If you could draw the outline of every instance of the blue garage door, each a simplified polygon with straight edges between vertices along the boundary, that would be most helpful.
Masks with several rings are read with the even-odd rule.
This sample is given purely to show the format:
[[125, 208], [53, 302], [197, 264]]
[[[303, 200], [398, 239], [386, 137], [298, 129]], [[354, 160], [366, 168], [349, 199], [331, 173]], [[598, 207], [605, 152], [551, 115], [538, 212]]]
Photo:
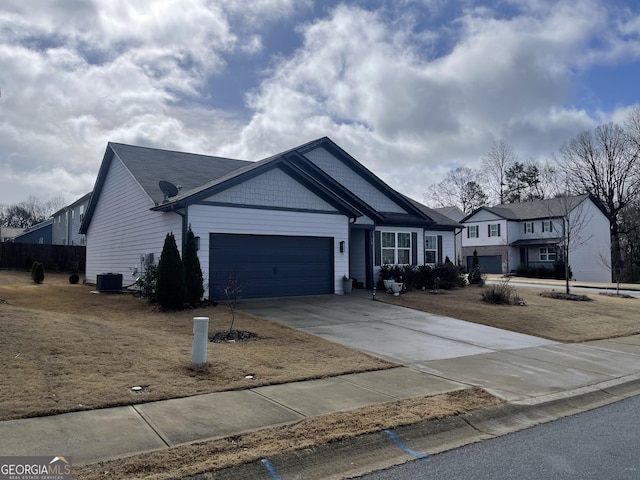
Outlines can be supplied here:
[[327, 294], [334, 294], [334, 267], [333, 238], [319, 237], [278, 236], [227, 234], [210, 234], [210, 298], [215, 299], [225, 298], [222, 288], [228, 284], [230, 276], [237, 278], [242, 288], [241, 298], [251, 298], [306, 295]]
[[[494, 274], [498, 274], [502, 273], [502, 258], [500, 255], [494, 256], [485, 256], [479, 255], [478, 260], [482, 273]], [[467, 269], [470, 270], [472, 262], [473, 256], [467, 256]]]

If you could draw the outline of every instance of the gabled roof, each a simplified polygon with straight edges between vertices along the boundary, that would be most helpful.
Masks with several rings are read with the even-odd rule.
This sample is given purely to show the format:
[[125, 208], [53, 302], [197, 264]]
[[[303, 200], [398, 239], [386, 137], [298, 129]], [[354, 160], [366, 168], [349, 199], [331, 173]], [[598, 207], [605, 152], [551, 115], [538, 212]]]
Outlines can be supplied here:
[[457, 222], [461, 221], [466, 215], [459, 207], [455, 206], [444, 207], [434, 208], [433, 210], [452, 219]]
[[481, 210], [487, 211], [507, 220], [522, 221], [558, 217], [562, 217], [588, 199], [589, 199], [607, 216], [599, 201], [589, 194], [581, 195], [523, 202], [518, 203], [504, 204], [493, 207], [484, 206], [477, 209], [460, 221], [463, 223], [467, 221]]
[[[422, 225], [436, 225], [445, 229], [462, 228], [458, 223], [399, 193], [386, 184], [328, 138], [324, 137], [255, 162], [134, 146], [110, 142], [107, 147], [88, 209], [80, 229], [80, 233], [86, 233], [112, 160], [116, 155], [155, 204], [152, 210], [165, 211], [180, 209], [234, 186], [274, 168], [282, 170], [339, 210], [352, 218], [367, 215], [379, 223]], [[304, 153], [319, 147], [324, 148], [375, 187], [379, 191], [406, 210], [408, 214], [379, 212], [337, 182], [307, 159]], [[158, 180], [165, 180], [181, 187], [178, 194], [167, 199], [158, 186]]]
[[86, 201], [89, 201], [91, 196], [92, 192], [89, 192], [78, 199], [72, 203], [66, 206], [55, 212], [52, 216], [52, 217], [56, 217], [70, 209]]
[[172, 151], [114, 143], [109, 143], [109, 146], [122, 161], [152, 200], [157, 204], [163, 202], [164, 196], [158, 185], [159, 180], [165, 180], [182, 187], [182, 191], [188, 191], [201, 186], [209, 179], [222, 177], [228, 173], [253, 164], [252, 162], [219, 157]]
[[435, 224], [439, 227], [445, 227], [445, 229], [449, 229], [462, 228], [462, 225], [454, 220], [410, 198], [403, 195], [406, 199], [410, 202], [426, 216]]

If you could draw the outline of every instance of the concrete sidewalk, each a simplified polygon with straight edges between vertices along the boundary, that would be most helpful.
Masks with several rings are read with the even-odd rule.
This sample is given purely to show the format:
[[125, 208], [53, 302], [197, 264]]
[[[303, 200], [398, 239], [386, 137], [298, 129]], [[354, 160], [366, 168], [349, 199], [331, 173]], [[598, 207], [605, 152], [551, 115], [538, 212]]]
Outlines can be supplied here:
[[323, 379], [254, 388], [249, 390], [216, 393], [129, 406], [71, 413], [51, 416], [0, 422], [0, 452], [4, 455], [71, 455], [76, 465], [121, 457], [191, 442], [240, 434], [260, 428], [296, 422], [306, 417], [359, 408], [364, 406], [418, 396], [426, 396], [458, 390], [478, 385], [516, 405], [540, 402], [614, 386], [621, 390], [628, 381], [637, 386], [640, 376], [640, 335], [630, 337], [568, 345], [556, 345], [430, 361], [417, 365]]

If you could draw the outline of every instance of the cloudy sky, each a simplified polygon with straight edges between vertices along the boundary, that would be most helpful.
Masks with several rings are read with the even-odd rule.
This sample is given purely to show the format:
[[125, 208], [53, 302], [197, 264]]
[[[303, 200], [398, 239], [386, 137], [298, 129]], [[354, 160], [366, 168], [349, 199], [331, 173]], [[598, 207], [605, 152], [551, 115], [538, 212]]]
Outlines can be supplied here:
[[579, 132], [612, 120], [621, 120], [630, 108], [640, 103], [640, 4], [635, 0], [390, 0], [341, 2], [305, 0], [47, 0], [2, 0], [0, 11], [0, 204], [13, 204], [33, 195], [44, 201], [61, 196], [69, 203], [91, 190], [108, 141], [255, 160], [327, 135], [393, 187], [421, 201], [427, 185], [439, 181], [449, 169], [464, 165], [475, 167], [496, 139], [508, 140], [521, 157], [544, 160]]

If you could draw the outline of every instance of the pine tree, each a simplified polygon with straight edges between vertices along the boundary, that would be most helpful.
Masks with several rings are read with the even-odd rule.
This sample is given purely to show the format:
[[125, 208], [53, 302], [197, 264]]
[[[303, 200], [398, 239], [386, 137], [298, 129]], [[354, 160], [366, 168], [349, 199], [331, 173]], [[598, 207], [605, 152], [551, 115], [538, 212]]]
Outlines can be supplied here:
[[477, 251], [474, 249], [471, 267], [469, 272], [468, 279], [469, 284], [478, 284], [482, 283], [482, 278]]
[[168, 233], [166, 237], [158, 265], [157, 272], [156, 299], [164, 309], [181, 309], [184, 305], [186, 293], [185, 269], [179, 253], [173, 233]]
[[193, 304], [199, 302], [204, 293], [203, 280], [202, 272], [197, 252], [196, 238], [189, 225], [186, 239], [183, 264], [184, 263], [186, 286], [186, 301]]

